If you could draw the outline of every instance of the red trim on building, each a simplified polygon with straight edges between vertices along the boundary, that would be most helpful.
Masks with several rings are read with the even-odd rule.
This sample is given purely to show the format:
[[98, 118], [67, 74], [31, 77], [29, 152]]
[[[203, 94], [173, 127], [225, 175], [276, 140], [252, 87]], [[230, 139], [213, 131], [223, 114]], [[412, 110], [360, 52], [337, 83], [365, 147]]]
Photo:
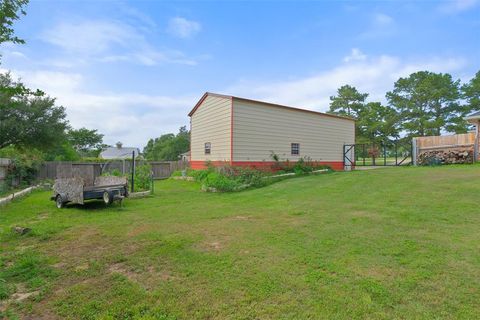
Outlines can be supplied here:
[[231, 142], [230, 151], [230, 164], [233, 165], [233, 160], [234, 162], [233, 155], [233, 97], [231, 97], [231, 121], [230, 134], [231, 134], [230, 138]]
[[189, 151], [190, 149], [189, 158], [189, 162], [191, 162], [192, 152], [192, 121], [190, 117], [190, 129], [189, 136], [190, 134], [189, 141]]
[[[232, 164], [233, 166], [248, 167], [260, 169], [266, 169], [276, 165], [276, 162], [272, 161], [234, 161]], [[339, 171], [343, 171], [344, 169], [344, 162], [342, 161], [314, 161], [316, 164], [321, 165], [326, 165], [330, 166], [333, 170]], [[290, 161], [290, 163], [294, 163], [297, 161]]]
[[200, 161], [192, 160], [194, 161], [190, 161], [190, 168], [196, 170], [200, 170], [205, 169], [207, 168], [206, 164], [208, 163], [216, 167], [230, 165], [230, 163], [229, 161]]
[[[243, 167], [248, 167], [252, 168], [268, 170], [272, 170], [272, 167], [276, 165], [276, 162], [272, 161], [233, 161], [230, 162], [232, 166]], [[330, 166], [333, 170], [338, 171], [344, 171], [344, 161], [315, 161], [316, 164], [321, 165], [326, 165]], [[197, 170], [206, 169], [206, 161], [191, 161], [190, 164], [191, 168]], [[223, 166], [229, 163], [226, 161], [211, 161], [209, 163], [215, 166]], [[295, 161], [290, 161], [290, 163], [295, 163]]]
[[224, 98], [228, 98], [229, 99], [233, 97], [231, 96], [223, 95], [214, 93], [206, 92], [200, 99], [196, 104], [193, 109], [189, 112], [188, 116], [190, 116], [191, 117], [200, 106], [207, 97], [208, 96], [212, 96]]

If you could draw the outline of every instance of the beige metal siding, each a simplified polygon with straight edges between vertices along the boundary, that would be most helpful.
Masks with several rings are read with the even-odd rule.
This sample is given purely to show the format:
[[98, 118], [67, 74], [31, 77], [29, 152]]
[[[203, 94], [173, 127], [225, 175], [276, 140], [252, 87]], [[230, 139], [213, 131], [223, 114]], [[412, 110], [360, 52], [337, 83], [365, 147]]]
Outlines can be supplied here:
[[[271, 152], [276, 153], [283, 160], [297, 160], [302, 157], [307, 156], [317, 161], [343, 161], [343, 144], [354, 144], [355, 136], [354, 121], [301, 111], [257, 103], [234, 100], [233, 109], [233, 161], [272, 161]], [[300, 156], [291, 156], [291, 143], [300, 143]]]
[[[231, 100], [227, 98], [212, 96], [207, 96], [206, 98], [194, 113], [191, 118], [191, 161], [229, 161], [231, 154]], [[207, 141], [211, 143], [211, 154], [206, 155], [204, 151], [204, 145]]]

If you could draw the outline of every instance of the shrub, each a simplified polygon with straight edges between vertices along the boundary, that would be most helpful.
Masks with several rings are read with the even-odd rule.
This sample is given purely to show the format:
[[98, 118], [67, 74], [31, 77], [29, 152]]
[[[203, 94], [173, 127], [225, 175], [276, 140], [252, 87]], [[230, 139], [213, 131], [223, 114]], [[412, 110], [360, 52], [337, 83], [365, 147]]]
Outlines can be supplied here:
[[238, 181], [242, 184], [251, 186], [256, 187], [260, 187], [266, 185], [267, 181], [268, 180], [264, 179], [266, 177], [271, 174], [266, 172], [250, 168], [243, 168], [239, 167], [241, 168], [236, 168], [236, 172], [235, 173]]
[[182, 170], [177, 170], [173, 172], [172, 171], [171, 177], [180, 177], [184, 174], [182, 174]]
[[217, 172], [209, 172], [205, 178], [203, 182], [204, 186], [208, 188], [215, 188], [216, 190], [226, 192], [233, 191], [240, 186], [240, 183], [236, 180], [224, 174]]
[[0, 150], [0, 158], [7, 158], [11, 160], [11, 162], [8, 166], [4, 184], [0, 185], [0, 194], [13, 188], [24, 187], [28, 186], [34, 183], [36, 178], [37, 173], [43, 161], [41, 153], [35, 150], [22, 150], [11, 147], [7, 147]]
[[[141, 191], [145, 191], [150, 190], [151, 186], [152, 179], [151, 172], [151, 166], [148, 164], [144, 164], [142, 165], [136, 166], [135, 170], [134, 183], [134, 188], [135, 192]], [[124, 174], [118, 169], [114, 169], [103, 173], [102, 176], [107, 176], [126, 177], [129, 183], [131, 183], [131, 173]]]
[[[197, 170], [187, 169], [187, 175], [192, 177], [197, 181], [201, 182], [204, 189], [214, 188], [218, 191], [228, 192], [231, 191], [237, 191], [253, 187], [261, 187], [288, 177], [281, 177], [269, 178], [272, 174], [269, 172], [247, 167], [233, 167], [228, 164], [220, 167], [209, 166], [204, 170]], [[308, 158], [304, 158], [295, 163], [286, 162], [284, 163], [278, 162], [278, 167], [283, 169], [277, 171], [276, 174], [289, 173], [294, 173], [297, 175], [301, 175], [312, 172], [318, 169], [327, 168], [329, 166], [319, 165]]]
[[102, 173], [102, 176], [117, 176], [115, 177], [127, 176], [123, 174], [122, 173], [119, 169], [113, 169], [113, 170], [106, 172]]
[[215, 172], [215, 169], [212, 167], [210, 167], [204, 170], [189, 170], [187, 173], [188, 175], [192, 177], [196, 180], [202, 182], [203, 182], [210, 172]]
[[134, 190], [137, 191], [143, 191], [150, 190], [152, 180], [151, 171], [151, 166], [148, 164], [142, 164], [144, 165], [137, 166], [135, 170]]

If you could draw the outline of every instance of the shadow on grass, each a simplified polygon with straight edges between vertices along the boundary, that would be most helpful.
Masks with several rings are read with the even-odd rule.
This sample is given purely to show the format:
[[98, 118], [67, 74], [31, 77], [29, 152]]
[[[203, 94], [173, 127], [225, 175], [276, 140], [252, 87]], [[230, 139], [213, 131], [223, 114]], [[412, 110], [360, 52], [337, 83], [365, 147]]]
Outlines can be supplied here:
[[73, 208], [81, 210], [98, 210], [117, 209], [122, 209], [124, 205], [125, 204], [121, 205], [120, 203], [115, 202], [109, 205], [107, 205], [101, 200], [87, 200], [83, 205], [81, 204], [75, 204], [67, 203], [64, 209], [68, 209]]

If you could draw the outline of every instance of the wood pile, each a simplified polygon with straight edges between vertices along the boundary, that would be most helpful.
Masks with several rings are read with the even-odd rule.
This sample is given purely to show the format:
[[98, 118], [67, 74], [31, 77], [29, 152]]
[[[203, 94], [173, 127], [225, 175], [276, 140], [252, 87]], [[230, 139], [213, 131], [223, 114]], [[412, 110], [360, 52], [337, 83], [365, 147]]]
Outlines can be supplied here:
[[474, 153], [473, 148], [460, 148], [458, 149], [437, 149], [424, 151], [420, 151], [418, 156], [417, 161], [419, 165], [459, 164], [468, 163], [474, 163]]

